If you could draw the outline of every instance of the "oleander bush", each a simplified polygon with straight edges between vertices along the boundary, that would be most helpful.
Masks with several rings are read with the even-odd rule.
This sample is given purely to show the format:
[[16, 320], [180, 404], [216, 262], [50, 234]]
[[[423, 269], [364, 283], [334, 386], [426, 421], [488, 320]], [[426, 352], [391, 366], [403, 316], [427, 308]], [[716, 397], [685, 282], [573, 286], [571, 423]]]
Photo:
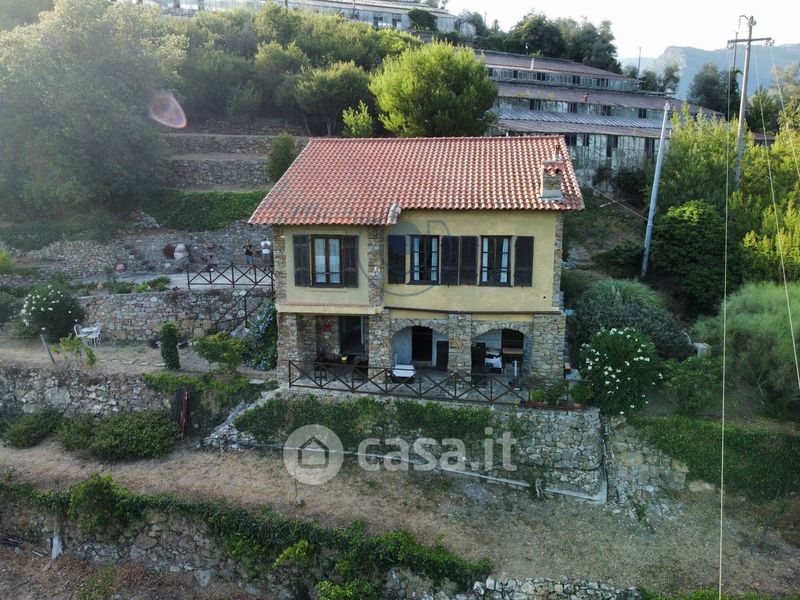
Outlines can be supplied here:
[[660, 363], [654, 346], [650, 340], [640, 332], [632, 328], [612, 329], [600, 331], [581, 347], [582, 371], [593, 393], [593, 401], [606, 414], [627, 414], [641, 407], [646, 401], [647, 393], [661, 379]]
[[79, 301], [65, 285], [47, 283], [34, 287], [24, 300], [20, 316], [21, 330], [23, 334], [32, 335], [44, 334], [48, 341], [56, 342], [73, 332], [74, 325], [83, 319], [84, 311]]

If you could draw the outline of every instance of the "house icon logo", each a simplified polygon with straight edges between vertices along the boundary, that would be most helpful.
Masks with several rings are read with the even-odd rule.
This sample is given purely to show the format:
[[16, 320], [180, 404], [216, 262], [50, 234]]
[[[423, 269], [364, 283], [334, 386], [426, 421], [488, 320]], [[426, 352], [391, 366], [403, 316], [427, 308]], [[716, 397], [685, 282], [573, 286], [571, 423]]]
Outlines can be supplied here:
[[325, 483], [337, 475], [343, 463], [343, 448], [340, 440], [336, 433], [323, 425], [307, 425], [297, 429], [291, 433], [284, 444], [283, 453], [284, 463], [290, 475], [302, 483], [310, 485], [317, 485]]

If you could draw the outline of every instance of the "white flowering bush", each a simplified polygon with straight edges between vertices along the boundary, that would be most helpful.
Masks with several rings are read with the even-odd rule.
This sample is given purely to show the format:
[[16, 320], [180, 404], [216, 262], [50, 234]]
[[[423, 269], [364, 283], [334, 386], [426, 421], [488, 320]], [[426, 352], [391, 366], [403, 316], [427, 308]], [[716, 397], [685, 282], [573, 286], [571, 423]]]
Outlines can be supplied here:
[[28, 335], [44, 334], [49, 341], [56, 342], [73, 331], [74, 324], [80, 322], [83, 317], [83, 310], [77, 298], [67, 289], [60, 285], [48, 284], [41, 284], [33, 289], [25, 298], [20, 315], [20, 320], [22, 332]]
[[582, 371], [594, 394], [594, 401], [605, 414], [627, 414], [639, 408], [645, 403], [648, 391], [661, 379], [660, 364], [654, 345], [645, 335], [633, 328], [614, 328], [600, 331], [581, 347]]

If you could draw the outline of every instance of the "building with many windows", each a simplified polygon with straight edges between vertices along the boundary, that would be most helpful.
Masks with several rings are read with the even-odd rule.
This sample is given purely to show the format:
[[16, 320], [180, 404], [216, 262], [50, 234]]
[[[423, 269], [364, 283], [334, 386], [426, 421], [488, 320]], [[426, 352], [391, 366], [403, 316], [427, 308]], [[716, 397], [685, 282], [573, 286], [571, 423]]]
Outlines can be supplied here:
[[413, 9], [421, 9], [429, 12], [436, 18], [437, 30], [444, 33], [455, 32], [465, 35], [475, 35], [475, 25], [441, 9], [432, 7], [418, 0], [237, 0], [127, 0], [131, 2], [160, 5], [163, 10], [173, 14], [190, 15], [198, 11], [209, 11], [228, 10], [241, 7], [259, 9], [266, 3], [270, 2], [296, 10], [308, 10], [324, 13], [338, 13], [346, 18], [365, 22], [377, 27], [389, 27], [401, 30], [411, 30], [411, 22], [407, 13]]
[[690, 114], [695, 115], [703, 109], [698, 105], [669, 99], [665, 94], [640, 91], [637, 79], [567, 60], [481, 51], [478, 56], [486, 63], [490, 77], [498, 84], [499, 92], [495, 107], [497, 120], [489, 133], [497, 135], [559, 134], [564, 135], [575, 170], [581, 178], [589, 178], [598, 168], [607, 167], [616, 170], [622, 167], [635, 167], [656, 156], [666, 101], [670, 100], [672, 113], [686, 106]]

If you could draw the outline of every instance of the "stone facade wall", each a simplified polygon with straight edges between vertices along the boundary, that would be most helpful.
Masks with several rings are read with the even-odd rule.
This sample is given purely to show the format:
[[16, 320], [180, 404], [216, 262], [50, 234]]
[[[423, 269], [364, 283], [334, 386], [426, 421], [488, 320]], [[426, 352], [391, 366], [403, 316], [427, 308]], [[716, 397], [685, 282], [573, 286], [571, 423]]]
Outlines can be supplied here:
[[[209, 289], [201, 292], [181, 290], [177, 291], [91, 296], [79, 298], [86, 312], [84, 319], [85, 323], [101, 322], [103, 338], [121, 341], [146, 341], [156, 336], [162, 325], [168, 321], [176, 322], [180, 330], [189, 336], [200, 336], [218, 320], [227, 314], [234, 304], [245, 294], [245, 290]], [[264, 291], [249, 292], [248, 309], [263, 302], [269, 295]], [[237, 315], [244, 316], [244, 308], [242, 304], [237, 309]]]
[[[477, 321], [469, 314], [451, 314], [446, 318], [394, 318], [389, 310], [384, 310], [382, 314], [365, 316], [367, 320], [367, 350], [369, 363], [372, 367], [388, 368], [394, 364], [392, 337], [404, 328], [418, 326], [427, 327], [447, 336], [449, 342], [448, 361], [448, 371], [466, 374], [471, 371], [471, 346], [476, 337], [489, 331], [501, 329], [511, 329], [524, 334], [524, 358], [521, 370], [522, 377], [533, 376], [536, 385], [550, 385], [563, 379], [564, 341], [566, 325], [565, 316], [561, 313], [550, 315], [535, 315], [533, 321], [519, 321], [501, 320]], [[288, 326], [279, 328], [279, 340], [285, 336], [285, 340], [279, 343], [279, 361], [292, 360], [305, 360], [308, 368], [316, 355], [317, 346], [332, 352], [338, 352], [338, 336], [334, 335], [326, 341], [320, 337], [321, 330], [315, 315], [296, 315], [291, 323], [314, 322], [306, 329], [307, 337], [299, 336], [289, 332]], [[276, 270], [276, 281], [281, 279]], [[276, 256], [276, 269], [280, 261]], [[331, 321], [337, 320], [335, 316], [330, 316]]]
[[0, 411], [15, 414], [36, 412], [46, 407], [54, 407], [68, 415], [84, 413], [103, 415], [112, 413], [169, 408], [169, 400], [160, 393], [149, 388], [140, 377], [132, 375], [99, 373], [80, 369], [76, 367], [56, 366], [45, 368], [0, 364]]
[[540, 382], [556, 382], [563, 379], [566, 324], [566, 318], [563, 312], [555, 314], [540, 314], [534, 315], [532, 333], [533, 361], [531, 374]]
[[370, 306], [382, 306], [384, 303], [384, 266], [385, 262], [384, 231], [383, 227], [369, 227], [367, 231], [367, 263], [366, 267], [367, 273], [368, 297]]
[[286, 241], [283, 227], [278, 226], [273, 226], [273, 238], [274, 284], [274, 288], [276, 303], [281, 303], [286, 302], [287, 263], [286, 252]]
[[562, 303], [562, 299], [560, 287], [563, 258], [563, 222], [564, 218], [563, 213], [559, 212], [557, 218], [554, 241], [554, 255], [552, 303], [554, 308], [560, 308]]
[[625, 504], [629, 499], [644, 495], [653, 495], [656, 491], [666, 489], [679, 491], [685, 488], [688, 468], [685, 464], [650, 446], [635, 429], [627, 425], [624, 419], [613, 418], [607, 423], [609, 460], [608, 461], [609, 494], [614, 496], [619, 503]]

